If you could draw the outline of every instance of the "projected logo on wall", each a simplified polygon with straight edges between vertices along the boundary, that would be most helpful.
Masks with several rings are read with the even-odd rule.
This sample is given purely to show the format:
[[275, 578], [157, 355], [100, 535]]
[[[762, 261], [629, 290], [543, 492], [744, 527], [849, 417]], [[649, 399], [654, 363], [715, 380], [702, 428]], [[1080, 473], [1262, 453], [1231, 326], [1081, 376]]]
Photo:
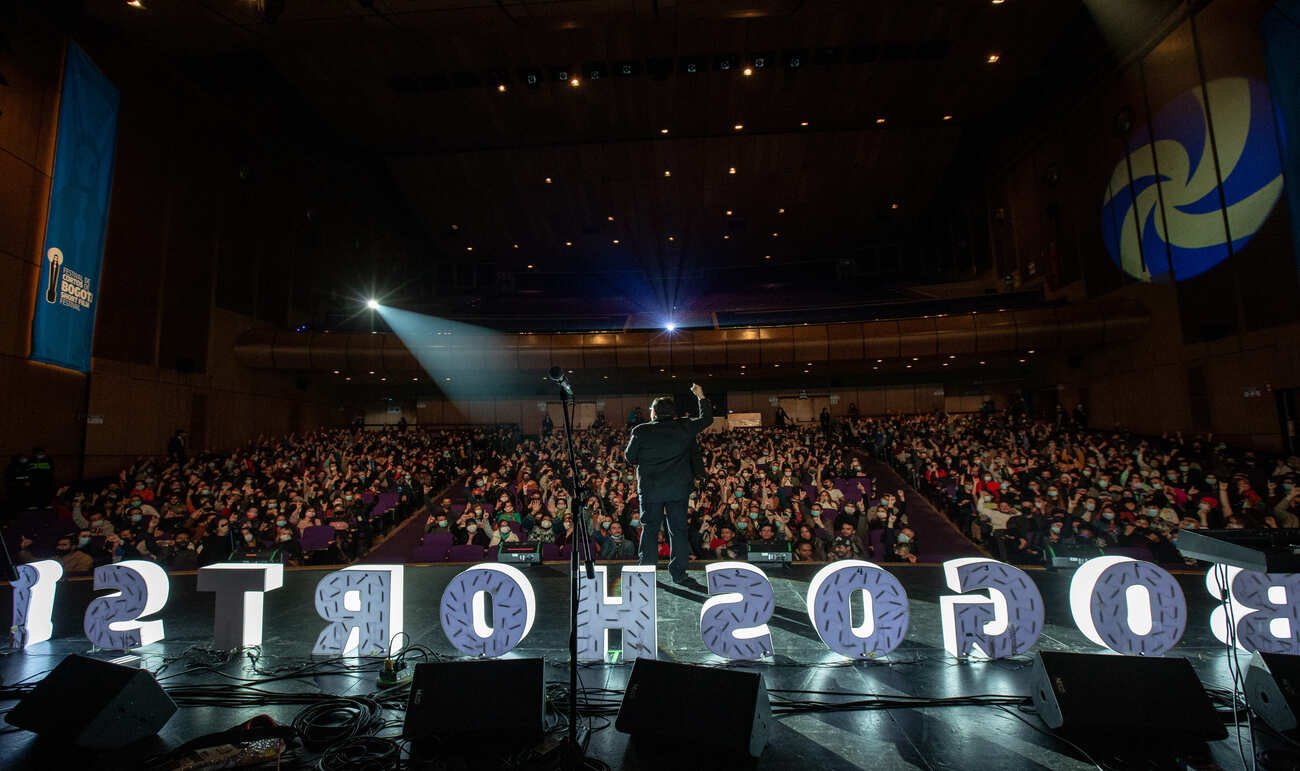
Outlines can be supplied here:
[[[1264, 83], [1244, 78], [1222, 78], [1207, 83], [1208, 100], [1213, 109], [1213, 144], [1202, 89], [1193, 87], [1166, 105], [1156, 116], [1151, 130], [1141, 126], [1133, 132], [1128, 157], [1117, 163], [1103, 201], [1102, 222], [1104, 240], [1112, 260], [1129, 275], [1144, 281], [1172, 276], [1179, 280], [1198, 276], [1228, 257], [1230, 232], [1232, 252], [1241, 251], [1266, 220], [1284, 189], [1269, 91]], [[1216, 147], [1228, 224], [1225, 228], [1212, 147]]]

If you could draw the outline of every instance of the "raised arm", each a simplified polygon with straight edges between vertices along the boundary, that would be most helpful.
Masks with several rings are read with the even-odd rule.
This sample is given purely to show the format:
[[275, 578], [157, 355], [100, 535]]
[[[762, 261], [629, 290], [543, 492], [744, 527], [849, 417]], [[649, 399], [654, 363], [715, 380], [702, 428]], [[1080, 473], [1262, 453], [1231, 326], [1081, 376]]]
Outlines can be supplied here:
[[699, 405], [699, 416], [689, 420], [696, 435], [712, 425], [713, 417], [713, 412], [711, 404], [704, 396], [702, 387], [697, 384], [692, 384], [691, 391], [696, 397]]

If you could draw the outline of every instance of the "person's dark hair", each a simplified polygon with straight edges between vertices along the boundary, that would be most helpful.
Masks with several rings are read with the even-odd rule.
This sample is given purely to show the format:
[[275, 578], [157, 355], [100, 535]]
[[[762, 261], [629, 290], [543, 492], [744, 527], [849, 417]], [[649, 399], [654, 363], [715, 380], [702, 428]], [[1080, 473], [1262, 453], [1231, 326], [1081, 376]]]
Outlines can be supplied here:
[[675, 418], [677, 414], [675, 402], [672, 397], [664, 396], [656, 398], [652, 403], [651, 409], [655, 414], [658, 419], [670, 419]]

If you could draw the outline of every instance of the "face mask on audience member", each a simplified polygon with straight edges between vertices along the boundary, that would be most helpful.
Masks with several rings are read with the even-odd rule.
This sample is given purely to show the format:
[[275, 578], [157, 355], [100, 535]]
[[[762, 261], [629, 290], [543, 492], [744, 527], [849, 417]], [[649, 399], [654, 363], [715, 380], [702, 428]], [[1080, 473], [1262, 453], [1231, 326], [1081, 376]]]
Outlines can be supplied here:
[[905, 533], [899, 533], [896, 539], [898, 543], [910, 543], [910, 536]]
[[477, 529], [477, 525], [473, 524], [466, 525], [467, 532], [471, 534], [476, 533]]
[[607, 521], [603, 521], [601, 524], [601, 528], [605, 530], [609, 530], [611, 522]]
[[540, 525], [543, 529], [550, 530], [553, 526], [553, 521], [549, 518], [545, 518], [541, 520]]
[[284, 518], [280, 518], [276, 520], [276, 525], [279, 527], [284, 527], [289, 524], [288, 520]]
[[1096, 506], [1095, 502], [1091, 501], [1086, 501], [1084, 505], [1086, 510], [1090, 512], [1095, 510]]
[[446, 517], [439, 517], [437, 520], [438, 527], [447, 527], [448, 521]]
[[1060, 534], [1062, 527], [1060, 523], [1053, 523], [1050, 528], [1052, 533], [1056, 534]]
[[1115, 512], [1107, 510], [1102, 512], [1102, 517], [1107, 520], [1113, 520], [1115, 517]]
[[251, 542], [255, 539], [253, 533], [249, 532], [244, 532], [244, 538], [247, 542]]
[[82, 547], [89, 545], [91, 538], [88, 536], [81, 536], [78, 540], [78, 545]]
[[736, 523], [737, 530], [744, 530], [747, 528], [748, 524], [746, 521], [742, 520]]
[[504, 536], [510, 534], [511, 528], [507, 525], [503, 525], [499, 528], [499, 532]]

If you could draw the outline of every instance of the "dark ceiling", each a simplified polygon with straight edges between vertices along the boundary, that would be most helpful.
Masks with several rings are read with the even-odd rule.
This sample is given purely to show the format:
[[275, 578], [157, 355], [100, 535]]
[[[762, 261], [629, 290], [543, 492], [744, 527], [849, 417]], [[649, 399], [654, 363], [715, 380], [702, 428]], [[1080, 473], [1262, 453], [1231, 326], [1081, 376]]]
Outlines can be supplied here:
[[[960, 266], [951, 252], [973, 236], [941, 208], [954, 198], [952, 168], [979, 158], [979, 142], [1026, 89], [1036, 87], [1055, 49], [1089, 19], [1080, 0], [701, 0], [147, 0], [140, 11], [119, 0], [88, 0], [85, 12], [108, 26], [192, 63], [246, 55], [263, 57], [347, 149], [375, 155], [427, 233], [431, 261], [447, 266], [426, 283], [475, 289], [473, 302], [545, 291], [553, 298], [599, 294], [623, 299], [628, 314], [698, 306], [700, 292], [727, 288], [780, 293], [803, 276], [835, 279], [820, 268], [847, 257], [921, 269], [933, 282]], [[840, 287], [852, 295], [876, 291], [870, 286]], [[780, 281], [760, 271], [781, 268]]]

